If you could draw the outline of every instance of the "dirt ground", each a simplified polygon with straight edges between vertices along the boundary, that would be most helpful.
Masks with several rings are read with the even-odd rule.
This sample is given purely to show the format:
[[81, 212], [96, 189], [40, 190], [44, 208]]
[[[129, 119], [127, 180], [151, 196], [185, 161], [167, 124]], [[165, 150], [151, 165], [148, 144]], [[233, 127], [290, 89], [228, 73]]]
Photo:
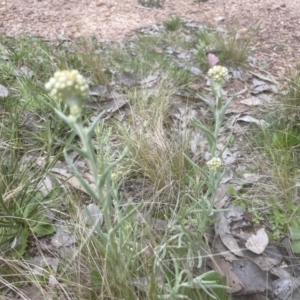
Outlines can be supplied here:
[[13, 0], [1, 0], [0, 5], [0, 31], [10, 36], [21, 34], [41, 37], [45, 39], [52, 39], [66, 37], [93, 36], [102, 41], [119, 41], [134, 34], [134, 30], [143, 27], [162, 22], [171, 15], [177, 15], [185, 19], [191, 19], [216, 26], [229, 26], [243, 34], [251, 32], [251, 27], [261, 24], [252, 44], [255, 54], [255, 59], [262, 62], [262, 66], [278, 77], [284, 76], [286, 70], [297, 65], [300, 55], [300, 1], [296, 0], [197, 0], [166, 0], [162, 8], [151, 8], [140, 5], [137, 0]]

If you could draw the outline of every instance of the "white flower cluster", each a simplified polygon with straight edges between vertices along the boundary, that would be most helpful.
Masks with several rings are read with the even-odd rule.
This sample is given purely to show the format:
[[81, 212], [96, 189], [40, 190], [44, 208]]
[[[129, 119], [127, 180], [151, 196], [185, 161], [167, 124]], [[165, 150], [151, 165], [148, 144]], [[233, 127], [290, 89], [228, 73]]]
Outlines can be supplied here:
[[72, 108], [76, 107], [81, 108], [83, 100], [86, 95], [88, 91], [88, 85], [84, 77], [76, 70], [69, 71], [65, 70], [56, 72], [52, 78], [45, 84], [45, 88], [49, 91], [52, 98], [57, 101], [64, 101], [68, 106]]
[[208, 74], [208, 75], [215, 83], [224, 84], [228, 75], [228, 69], [219, 65], [216, 65], [209, 69]]
[[212, 159], [207, 162], [208, 167], [212, 170], [216, 170], [220, 167], [222, 163], [221, 159], [217, 157], [213, 157]]

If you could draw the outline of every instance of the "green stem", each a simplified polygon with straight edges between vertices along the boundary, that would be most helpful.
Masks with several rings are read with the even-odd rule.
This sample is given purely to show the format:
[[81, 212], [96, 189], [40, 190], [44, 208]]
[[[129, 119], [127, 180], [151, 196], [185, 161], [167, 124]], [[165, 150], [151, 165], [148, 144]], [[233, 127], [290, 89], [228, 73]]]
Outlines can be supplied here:
[[[218, 137], [222, 123], [223, 119], [222, 110], [222, 103], [221, 86], [219, 85], [215, 85], [212, 89], [213, 93], [216, 98], [215, 120], [215, 124], [214, 133], [215, 142], [212, 147], [211, 150], [211, 158], [216, 157], [216, 150]], [[218, 171], [210, 170], [209, 178], [212, 188], [210, 189], [210, 193], [211, 205], [213, 206], [216, 200], [216, 192], [219, 187], [219, 182], [220, 182], [219, 178]]]
[[221, 117], [222, 109], [222, 96], [221, 92], [222, 86], [218, 84], [214, 83], [213, 83], [212, 87], [212, 91], [216, 99], [216, 106], [214, 115], [215, 117], [215, 128], [214, 133], [215, 141], [216, 141], [211, 150], [211, 157], [215, 157], [216, 155], [216, 148], [217, 140], [219, 133], [222, 121], [222, 115]]
[[[99, 179], [98, 178], [98, 172], [96, 155], [95, 154], [93, 145], [88, 135], [86, 130], [81, 123], [78, 122], [74, 124], [74, 127], [81, 140], [83, 145], [82, 149], [85, 154], [88, 161], [89, 167], [92, 173], [93, 179], [94, 177], [96, 187], [98, 186], [97, 184]], [[97, 193], [100, 197], [100, 190], [97, 190]], [[99, 199], [100, 202], [103, 199]]]
[[[90, 169], [95, 182], [97, 199], [102, 208], [105, 224], [108, 231], [112, 229], [111, 218], [112, 209], [111, 205], [110, 184], [110, 180], [106, 175], [105, 181], [107, 194], [104, 201], [103, 193], [102, 188], [103, 190], [103, 185], [99, 184], [100, 178], [98, 174], [97, 159], [94, 151], [94, 147], [91, 139], [91, 135], [88, 128], [84, 128], [80, 122], [74, 123], [74, 127], [80, 138], [82, 142], [83, 147], [82, 149], [88, 162], [89, 168]], [[108, 175], [110, 174], [105, 174]]]
[[217, 141], [220, 129], [221, 124], [220, 123], [221, 119], [220, 121], [220, 110], [218, 109], [216, 109], [215, 116], [215, 125], [214, 134], [215, 142], [212, 147], [211, 152], [211, 156], [212, 158], [216, 156], [216, 153]]

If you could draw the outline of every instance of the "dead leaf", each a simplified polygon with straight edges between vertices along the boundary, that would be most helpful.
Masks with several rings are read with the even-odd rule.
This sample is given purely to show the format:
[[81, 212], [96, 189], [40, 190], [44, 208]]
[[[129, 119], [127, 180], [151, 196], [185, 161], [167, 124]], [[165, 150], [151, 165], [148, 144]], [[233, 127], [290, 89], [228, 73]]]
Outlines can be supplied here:
[[255, 87], [251, 91], [250, 90], [251, 94], [256, 94], [268, 91], [271, 92], [277, 93], [278, 91], [278, 89], [276, 85], [267, 84], [265, 81], [259, 80], [255, 78], [253, 78], [252, 82]]
[[265, 104], [260, 98], [252, 96], [252, 97], [244, 99], [240, 101], [239, 102], [248, 106], [259, 106]]
[[[59, 178], [64, 180], [73, 187], [80, 190], [84, 192], [86, 192], [86, 191], [81, 184], [78, 178], [73, 175], [72, 173], [67, 170], [63, 168], [55, 168], [55, 167], [50, 170], [50, 172], [57, 178]], [[86, 179], [88, 182], [90, 187], [95, 191], [96, 191], [96, 186], [94, 182], [93, 177], [90, 173], [86, 172], [81, 174], [85, 180]], [[91, 179], [92, 177], [92, 181]]]
[[238, 155], [237, 151], [236, 153], [232, 153], [227, 147], [223, 152], [222, 155], [222, 159], [224, 164], [227, 165], [234, 163], [236, 160], [236, 158]]
[[228, 211], [225, 212], [225, 216], [228, 221], [229, 218], [232, 223], [232, 221], [236, 222], [243, 219], [244, 214], [243, 209], [240, 205], [234, 205], [230, 204], [228, 207]]
[[[300, 279], [298, 278], [284, 278], [286, 279], [282, 279], [274, 280], [272, 283], [271, 288], [273, 292], [276, 297], [276, 299], [283, 300], [287, 300], [292, 299], [296, 300], [299, 299], [299, 291], [295, 290], [299, 287], [300, 283]], [[298, 294], [297, 296], [295, 295]]]
[[140, 83], [146, 87], [153, 87], [157, 85], [159, 81], [160, 72], [159, 74], [159, 72], [155, 72], [155, 73], [148, 76], [141, 80]]
[[253, 78], [252, 82], [255, 87], [261, 86], [266, 84], [265, 81], [259, 80], [255, 78]]
[[239, 67], [235, 68], [231, 67], [229, 69], [230, 75], [231, 73], [232, 78], [236, 79], [243, 80], [244, 75], [245, 75], [244, 71], [240, 68]]
[[50, 274], [49, 277], [48, 284], [48, 288], [52, 289], [56, 287], [58, 284], [59, 286], [59, 282], [56, 278], [56, 277]]
[[104, 219], [103, 213], [101, 211], [97, 205], [92, 203], [93, 204], [90, 204], [84, 208], [83, 208], [81, 212], [81, 216], [84, 222], [89, 225], [93, 227], [95, 227], [99, 225], [101, 227], [103, 223]]
[[127, 98], [119, 94], [114, 94], [113, 96], [113, 100], [109, 103], [106, 109], [107, 113], [111, 114], [117, 111], [129, 102]]
[[163, 50], [161, 48], [154, 46], [150, 49], [153, 51], [157, 53], [162, 54], [163, 52]]
[[270, 82], [276, 84], [278, 87], [279, 85], [279, 83], [268, 73], [269, 76], [266, 76], [260, 73], [249, 71], [249, 73], [250, 73], [258, 78], [262, 79], [262, 80]]
[[72, 151], [68, 154], [70, 159], [75, 167], [82, 172], [86, 169], [87, 165], [86, 161], [75, 151]]
[[235, 239], [231, 233], [230, 232], [227, 221], [223, 213], [219, 213], [218, 215], [218, 219], [215, 223], [215, 229], [216, 235], [219, 235], [224, 245], [233, 253], [238, 256], [243, 257], [244, 256]]
[[74, 244], [75, 242], [75, 240], [73, 236], [63, 230], [62, 229], [60, 225], [59, 226], [55, 226], [56, 228], [56, 233], [51, 239], [51, 243], [54, 247], [59, 248], [63, 246], [69, 246]]
[[[236, 120], [242, 113], [246, 113], [250, 110], [245, 105], [241, 105], [238, 100], [237, 102], [232, 102], [229, 106], [229, 107], [225, 112], [226, 115], [231, 114], [238, 114], [231, 117], [231, 122], [232, 124], [232, 119], [234, 119], [234, 124]], [[228, 124], [228, 123], [229, 122], [225, 123]], [[233, 126], [233, 124], [230, 125]]]
[[[24, 286], [18, 289], [18, 293], [20, 297], [21, 294], [21, 298], [17, 297], [9, 298], [7, 298], [13, 300], [22, 299], [29, 300], [27, 299], [34, 300], [42, 300], [49, 299], [47, 296], [45, 291], [38, 288], [37, 285], [33, 285], [25, 284]], [[50, 296], [49, 294], [48, 296]]]
[[[237, 237], [241, 240], [247, 241], [246, 240], [253, 234], [250, 232], [246, 232], [248, 231], [244, 232], [241, 228], [243, 227], [242, 226], [232, 226], [232, 230], [239, 228], [237, 229], [239, 229], [237, 233], [234, 235]], [[239, 225], [243, 225], [241, 222]], [[243, 219], [245, 219], [245, 215], [244, 217]], [[249, 226], [248, 222], [247, 225], [248, 226]], [[242, 220], [240, 221], [244, 222]], [[234, 225], [236, 225], [235, 223]]]
[[191, 59], [191, 53], [183, 51], [181, 51], [176, 55], [178, 59], [182, 59], [186, 61]]
[[[193, 90], [198, 91], [204, 87], [204, 83], [202, 82], [198, 82], [200, 83], [191, 83], [187, 85], [187, 87]], [[198, 98], [197, 100], [199, 101]]]
[[248, 32], [248, 28], [244, 27], [238, 30], [238, 34], [242, 36], [243, 35], [244, 35]]
[[119, 83], [128, 87], [133, 87], [131, 86], [137, 85], [139, 80], [137, 75], [131, 72], [124, 71], [124, 72], [117, 74], [116, 78], [118, 82]]
[[256, 233], [251, 235], [248, 239], [245, 244], [246, 248], [254, 253], [259, 254], [261, 254], [265, 249], [269, 242], [268, 234], [266, 233], [265, 228], [260, 228], [260, 229], [256, 231]]
[[217, 22], [220, 22], [225, 20], [225, 17], [221, 16], [219, 16], [213, 19]]
[[21, 77], [23, 76], [29, 79], [30, 79], [34, 76], [34, 72], [25, 66], [20, 67], [22, 68], [17, 68], [13, 71], [13, 75], [17, 77]]
[[193, 74], [197, 76], [199, 76], [203, 74], [203, 73], [199, 68], [192, 66], [191, 67], [187, 69]]
[[214, 251], [214, 253], [218, 253], [223, 256], [226, 260], [231, 262], [237, 259], [238, 259], [233, 253], [226, 248], [220, 238], [221, 237], [215, 237], [212, 242], [212, 248]]
[[296, 277], [300, 277], [300, 264], [299, 260], [295, 255], [292, 250], [289, 238], [287, 237], [285, 237], [282, 241], [282, 245], [284, 246], [288, 253], [289, 259], [291, 262], [292, 270], [294, 274]]
[[60, 262], [58, 258], [54, 257], [47, 256], [43, 255], [38, 255], [29, 260], [31, 261], [30, 262], [34, 264], [43, 268], [47, 267], [51, 267], [54, 272], [55, 273], [56, 273]]
[[53, 188], [52, 181], [50, 177], [51, 176], [45, 175], [39, 183], [37, 187], [44, 197], [45, 197], [51, 192]]
[[153, 241], [150, 241], [152, 240], [142, 238], [141, 240], [141, 244], [142, 250], [141, 254], [144, 259], [151, 259], [151, 256], [152, 258], [154, 253], [153, 249], [154, 247], [153, 245]]
[[9, 95], [9, 93], [8, 89], [4, 86], [0, 84], [0, 97], [5, 98]]
[[5, 61], [9, 61], [9, 56], [5, 55], [0, 55], [0, 59]]
[[258, 265], [262, 270], [269, 271], [276, 265], [278, 265], [282, 262], [283, 256], [276, 246], [272, 245], [268, 245], [270, 246], [267, 246], [262, 255], [260, 255], [253, 257], [248, 257], [244, 251], [245, 256], [246, 256], [252, 261]]
[[175, 50], [173, 47], [169, 46], [168, 45], [165, 49], [165, 52], [168, 54], [172, 54], [176, 51]]
[[186, 130], [190, 125], [193, 118], [197, 118], [198, 114], [198, 112], [195, 108], [186, 106], [187, 105], [183, 105], [179, 106], [178, 104], [177, 111], [177, 112], [172, 115], [179, 120], [180, 120], [182, 125], [181, 126], [182, 130]]
[[203, 30], [206, 26], [202, 24], [194, 22], [195, 21], [189, 21], [185, 23], [185, 27], [196, 28], [201, 29]]
[[281, 279], [289, 278], [293, 278], [293, 276], [289, 271], [287, 267], [287, 265], [282, 265], [284, 266], [276, 267], [271, 269], [270, 272], [271, 273]]
[[268, 92], [266, 91], [277, 93], [278, 91], [276, 86], [274, 85], [263, 84], [263, 85], [258, 86], [251, 90], [250, 93], [255, 95], [263, 92]]
[[265, 178], [265, 176], [264, 175], [260, 175], [256, 174], [245, 173], [244, 175], [243, 173], [243, 176], [246, 181], [250, 183], [254, 183], [258, 182], [261, 178]]
[[251, 261], [247, 260], [236, 260], [232, 262], [232, 271], [239, 279], [242, 283], [244, 287], [239, 293], [239, 295], [247, 295], [259, 293], [265, 291], [268, 286], [270, 286], [271, 282], [269, 278], [268, 274], [262, 271], [260, 267]]
[[[244, 219], [239, 221], [235, 222], [235, 224], [233, 224], [232, 229], [233, 230], [240, 229], [245, 227], [249, 227], [249, 223], [248, 222], [244, 220], [245, 218], [244, 216]], [[238, 234], [237, 234], [238, 236], [240, 235]], [[245, 239], [246, 240], [248, 237]], [[240, 232], [241, 234], [241, 231]]]
[[168, 224], [166, 220], [156, 219], [158, 218], [152, 218], [152, 225], [153, 229], [155, 229], [159, 231], [166, 231], [168, 227]]
[[104, 97], [108, 94], [108, 90], [107, 86], [103, 85], [94, 85], [89, 87], [89, 95], [91, 96]]
[[236, 120], [238, 121], [242, 121], [250, 123], [254, 123], [260, 126], [268, 126], [268, 123], [264, 120], [258, 120], [248, 115], [245, 116], [241, 117], [240, 117]]
[[257, 97], [263, 101], [264, 103], [268, 104], [272, 102], [273, 100], [273, 99], [269, 94], [263, 93], [261, 95], [260, 93]]
[[[83, 187], [80, 182], [71, 172], [69, 166], [65, 163], [58, 161], [54, 166], [53, 168], [49, 170], [50, 173], [57, 178], [63, 180], [69, 184], [73, 187], [82, 191], [86, 193], [86, 191]], [[89, 173], [82, 170], [81, 174], [86, 181], [88, 182], [90, 187], [95, 191], [96, 191], [96, 186], [94, 182], [93, 176]], [[44, 158], [41, 157], [36, 160], [37, 165], [41, 167], [44, 167], [46, 162]], [[50, 158], [50, 160], [52, 159], [54, 158]]]
[[[145, 276], [141, 277], [137, 277], [133, 279], [132, 280], [132, 284], [139, 289], [145, 291], [149, 289], [149, 283], [150, 283], [152, 279], [148, 276]], [[165, 282], [165, 278], [164, 273], [159, 269], [161, 268], [157, 268], [157, 271], [155, 275], [155, 281], [157, 285], [157, 286], [162, 287]]]
[[227, 284], [230, 288], [229, 292], [232, 293], [236, 293], [242, 290], [244, 286], [243, 285], [243, 284], [239, 279], [231, 270], [231, 268], [224, 258], [220, 257], [219, 255], [215, 255], [212, 260], [213, 265], [213, 269], [221, 275], [226, 277], [226, 282]]
[[243, 89], [238, 92], [234, 93], [235, 98], [237, 96], [239, 96], [245, 93], [246, 91], [247, 93], [247, 89], [245, 88]]
[[230, 195], [227, 190], [227, 186], [224, 184], [223, 184], [217, 189], [216, 194], [216, 201], [214, 205], [215, 208], [218, 209], [222, 208], [230, 199]]
[[194, 159], [199, 157], [203, 154], [207, 144], [207, 142], [205, 141], [203, 133], [199, 130], [195, 130], [191, 136], [189, 143], [191, 151], [192, 151]]

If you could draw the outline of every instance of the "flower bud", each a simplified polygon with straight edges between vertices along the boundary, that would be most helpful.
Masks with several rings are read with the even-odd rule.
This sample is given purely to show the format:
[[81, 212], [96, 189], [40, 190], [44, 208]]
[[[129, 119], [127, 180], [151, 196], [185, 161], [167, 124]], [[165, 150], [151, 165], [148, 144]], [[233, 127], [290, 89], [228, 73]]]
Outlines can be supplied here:
[[221, 165], [222, 163], [221, 159], [217, 157], [213, 157], [212, 159], [207, 162], [208, 167], [212, 170], [216, 171]]
[[82, 104], [85, 97], [88, 91], [88, 85], [84, 77], [76, 70], [69, 71], [65, 70], [63, 71], [57, 71], [54, 75], [45, 85], [46, 90], [48, 90], [50, 95], [54, 100], [58, 101], [62, 101], [66, 103], [70, 108], [70, 114], [80, 114]]
[[227, 68], [223, 67], [219, 65], [217, 65], [209, 69], [208, 74], [208, 75], [213, 82], [221, 85], [225, 85], [224, 84], [226, 81], [228, 75], [228, 71]]

